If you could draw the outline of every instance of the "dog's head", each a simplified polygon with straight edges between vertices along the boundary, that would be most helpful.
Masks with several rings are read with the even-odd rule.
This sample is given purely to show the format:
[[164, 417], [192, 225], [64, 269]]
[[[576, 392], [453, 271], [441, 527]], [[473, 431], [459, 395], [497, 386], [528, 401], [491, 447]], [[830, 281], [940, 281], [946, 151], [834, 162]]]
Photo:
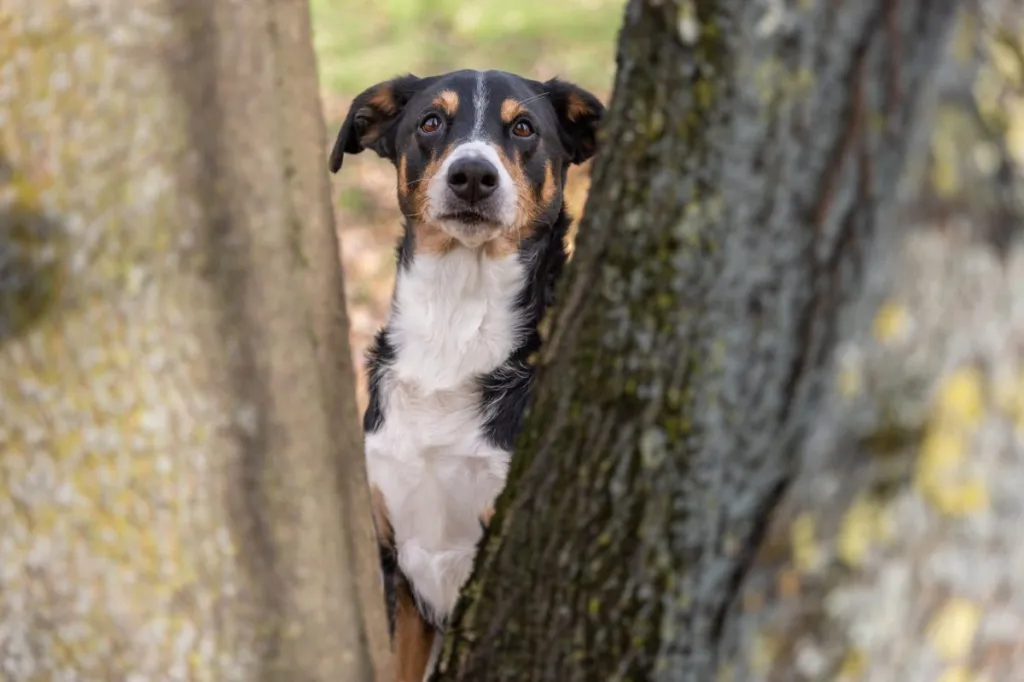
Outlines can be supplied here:
[[407, 75], [372, 86], [354, 99], [330, 157], [330, 171], [338, 172], [345, 154], [357, 154], [367, 147], [396, 166], [399, 206], [415, 228], [416, 251], [445, 251], [458, 243], [470, 247], [489, 245], [503, 252], [516, 249], [538, 224], [552, 221], [561, 210], [567, 166], [582, 163], [595, 154], [597, 130], [606, 110], [597, 97], [575, 85], [556, 79], [540, 82], [499, 71], [462, 71], [426, 78]]

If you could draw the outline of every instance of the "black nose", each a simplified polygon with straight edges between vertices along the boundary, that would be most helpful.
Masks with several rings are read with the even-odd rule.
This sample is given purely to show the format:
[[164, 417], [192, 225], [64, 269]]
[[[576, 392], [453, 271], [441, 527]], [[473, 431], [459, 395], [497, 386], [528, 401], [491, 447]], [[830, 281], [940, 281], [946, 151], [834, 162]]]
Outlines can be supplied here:
[[498, 175], [497, 170], [490, 162], [477, 157], [457, 160], [450, 166], [447, 176], [448, 185], [456, 196], [470, 203], [482, 200], [492, 195], [498, 185]]

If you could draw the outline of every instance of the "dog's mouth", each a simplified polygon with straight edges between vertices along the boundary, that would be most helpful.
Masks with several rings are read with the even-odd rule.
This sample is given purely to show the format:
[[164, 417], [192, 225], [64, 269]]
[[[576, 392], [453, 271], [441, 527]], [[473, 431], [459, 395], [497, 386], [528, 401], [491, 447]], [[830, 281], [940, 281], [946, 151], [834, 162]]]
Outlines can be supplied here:
[[495, 225], [496, 221], [490, 216], [482, 212], [474, 210], [460, 210], [444, 213], [438, 217], [442, 221], [452, 223], [458, 223], [468, 227], [476, 227], [490, 225]]

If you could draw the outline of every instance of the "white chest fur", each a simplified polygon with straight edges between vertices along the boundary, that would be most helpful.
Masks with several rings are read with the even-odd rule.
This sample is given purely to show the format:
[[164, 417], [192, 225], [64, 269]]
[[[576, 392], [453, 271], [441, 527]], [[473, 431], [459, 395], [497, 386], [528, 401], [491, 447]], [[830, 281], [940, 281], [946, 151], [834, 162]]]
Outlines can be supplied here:
[[504, 486], [510, 453], [489, 445], [483, 434], [483, 409], [476, 377], [501, 365], [520, 341], [522, 320], [514, 305], [526, 273], [516, 255], [502, 260], [489, 260], [477, 250], [459, 249], [441, 256], [417, 255], [408, 269], [399, 274], [388, 327], [390, 340], [395, 348], [395, 361], [380, 383], [384, 422], [376, 432], [366, 435], [366, 456], [369, 481], [383, 493], [397, 544], [399, 566], [439, 617], [446, 617], [457, 600], [459, 590], [470, 574], [481, 531], [478, 519]]

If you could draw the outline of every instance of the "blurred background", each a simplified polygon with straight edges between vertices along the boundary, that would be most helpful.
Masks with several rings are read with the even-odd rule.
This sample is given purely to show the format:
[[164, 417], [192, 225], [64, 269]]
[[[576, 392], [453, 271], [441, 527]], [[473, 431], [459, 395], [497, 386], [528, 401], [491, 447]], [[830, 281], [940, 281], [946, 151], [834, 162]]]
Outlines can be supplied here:
[[[460, 0], [311, 0], [314, 41], [318, 59], [324, 111], [331, 146], [352, 98], [366, 88], [382, 80], [407, 72], [422, 76], [464, 68], [506, 70], [537, 79], [559, 76], [584, 86], [607, 103], [612, 87], [616, 38], [626, 0], [476, 0], [471, 4]], [[394, 248], [402, 223], [397, 207], [394, 168], [370, 152], [347, 158], [342, 170], [333, 180], [336, 223], [341, 237], [353, 358], [357, 371], [359, 404], [362, 411], [366, 400], [364, 365], [365, 350], [385, 317], [392, 290], [394, 271]], [[571, 170], [567, 192], [568, 205], [578, 220], [586, 198], [590, 164]]]

